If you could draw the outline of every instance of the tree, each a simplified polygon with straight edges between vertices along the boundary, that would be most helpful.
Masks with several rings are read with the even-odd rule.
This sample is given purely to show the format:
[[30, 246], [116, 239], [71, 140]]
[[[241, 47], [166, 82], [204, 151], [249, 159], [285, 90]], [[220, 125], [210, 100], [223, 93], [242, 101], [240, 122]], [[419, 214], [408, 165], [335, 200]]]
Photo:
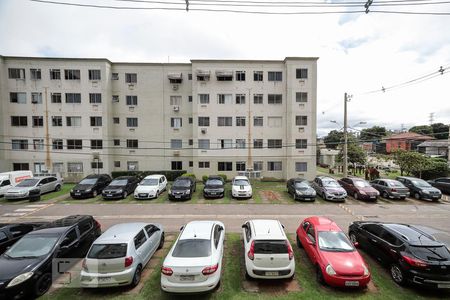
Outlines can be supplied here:
[[420, 178], [422, 173], [423, 172], [432, 168], [432, 164], [429, 158], [420, 153], [411, 151], [407, 151], [400, 149], [396, 151], [395, 150], [394, 154], [394, 161], [400, 168], [401, 176], [405, 171], [407, 175], [419, 174], [418, 175]]
[[[357, 164], [361, 165], [365, 165], [367, 160], [366, 154], [362, 148], [356, 143], [353, 141], [348, 144], [347, 155], [348, 160], [347, 158], [349, 164], [353, 165]], [[341, 149], [337, 157], [337, 161], [339, 162], [343, 162], [343, 149]]]
[[414, 126], [409, 129], [409, 132], [413, 132], [424, 135], [432, 135], [433, 133], [433, 129], [431, 126], [427, 125], [417, 125], [419, 126]]
[[374, 127], [363, 129], [360, 133], [360, 137], [359, 137], [361, 141], [378, 141], [382, 139], [383, 137], [387, 136], [387, 131], [385, 127], [377, 126], [372, 126]]
[[324, 142], [327, 148], [334, 149], [336, 149], [338, 145], [340, 145], [344, 140], [344, 136], [343, 132], [337, 130], [333, 130], [329, 132], [328, 135], [324, 137]]
[[433, 123], [435, 124], [431, 124], [433, 135], [436, 139], [448, 139], [449, 137], [449, 126], [442, 123]]

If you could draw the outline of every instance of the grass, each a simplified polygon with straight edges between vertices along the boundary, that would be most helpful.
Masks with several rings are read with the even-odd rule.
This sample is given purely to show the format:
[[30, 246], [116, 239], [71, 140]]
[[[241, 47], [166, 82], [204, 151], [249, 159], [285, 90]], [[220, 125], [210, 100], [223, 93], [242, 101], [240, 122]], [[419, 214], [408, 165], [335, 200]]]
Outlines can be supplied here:
[[[342, 178], [343, 176], [343, 174], [342, 173], [338, 173], [330, 174], [328, 169], [327, 168], [323, 168], [319, 166], [317, 166], [317, 173], [321, 173], [317, 175], [325, 175], [337, 178]], [[381, 170], [379, 170], [381, 179], [382, 178], [385, 178], [394, 179], [398, 176], [400, 176], [400, 172], [398, 171], [394, 171], [388, 172]], [[349, 172], [349, 175], [356, 176], [361, 178], [365, 178], [365, 174], [363, 173], [354, 175]]]
[[[447, 295], [437, 292], [423, 291], [412, 288], [403, 288], [395, 285], [385, 270], [376, 262], [363, 253], [371, 268], [372, 278], [375, 289], [353, 290], [343, 290], [320, 285], [315, 279], [315, 269], [302, 249], [298, 249], [295, 245], [294, 237], [291, 235], [291, 242], [293, 246], [296, 263], [296, 273], [293, 280], [297, 280], [301, 290], [294, 292], [284, 292], [275, 294], [268, 292], [248, 292], [243, 289], [244, 273], [242, 241], [239, 234], [227, 234], [225, 246], [221, 285], [216, 291], [203, 295], [195, 295], [195, 299], [230, 299], [234, 300], [247, 299], [271, 299], [276, 298], [280, 300], [309, 299], [362, 299], [366, 300], [378, 299], [382, 300], [389, 299], [411, 300], [420, 299], [441, 299]], [[131, 295], [123, 295], [119, 289], [107, 289], [97, 293], [91, 292], [82, 292], [78, 289], [61, 289], [44, 297], [44, 299], [54, 299], [58, 300], [77, 299], [89, 300], [94, 299], [133, 300], [154, 299], [171, 299], [175, 298], [192, 299], [194, 297], [168, 295], [160, 290], [160, 276], [159, 269], [164, 258], [160, 258], [155, 270], [146, 281], [140, 293]]]

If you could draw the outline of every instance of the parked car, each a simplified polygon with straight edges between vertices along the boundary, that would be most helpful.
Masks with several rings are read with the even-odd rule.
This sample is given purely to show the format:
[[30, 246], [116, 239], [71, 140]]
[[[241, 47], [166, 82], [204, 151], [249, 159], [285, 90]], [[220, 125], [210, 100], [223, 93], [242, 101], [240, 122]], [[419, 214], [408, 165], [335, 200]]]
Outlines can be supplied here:
[[85, 259], [83, 260], [80, 283], [82, 288], [91, 288], [106, 287], [130, 285], [134, 287], [140, 282], [142, 271], [153, 255], [157, 250], [162, 248], [164, 244], [164, 232], [163, 228], [160, 224], [138, 223], [125, 223], [114, 225], [101, 235], [92, 245]]
[[134, 199], [145, 199], [158, 198], [161, 193], [166, 190], [167, 184], [167, 178], [163, 175], [149, 175], [144, 178], [138, 185], [134, 191]]
[[318, 176], [313, 180], [312, 186], [316, 191], [318, 195], [319, 195], [325, 200], [344, 202], [347, 195], [346, 191], [339, 184], [334, 178], [326, 176]]
[[325, 283], [331, 286], [340, 287], [366, 287], [370, 280], [370, 272], [367, 264], [356, 249], [353, 244], [337, 224], [328, 218], [322, 217], [311, 217], [306, 219], [301, 223], [296, 232], [296, 236], [297, 246], [304, 249], [313, 264], [316, 268], [316, 278], [319, 283]]
[[75, 199], [87, 198], [94, 197], [102, 193], [103, 189], [110, 184], [112, 180], [110, 176], [106, 174], [93, 174], [89, 175], [79, 182], [70, 192], [71, 197]]
[[395, 179], [400, 182], [408, 188], [411, 196], [417, 199], [429, 199], [434, 201], [438, 201], [442, 196], [442, 194], [440, 190], [432, 186], [424, 180], [417, 178], [412, 177], [400, 176]]
[[31, 190], [39, 190], [39, 193], [42, 194], [54, 191], [59, 191], [62, 186], [62, 179], [54, 176], [44, 176], [42, 177], [36, 177], [25, 179], [15, 186], [9, 189], [8, 190], [5, 195], [5, 199], [10, 200], [27, 199]]
[[194, 179], [190, 177], [186, 176], [183, 176], [176, 178], [171, 187], [168, 194], [169, 194], [169, 199], [172, 200], [186, 199], [190, 199], [192, 198], [192, 194], [196, 191], [196, 183]]
[[205, 183], [203, 191], [203, 194], [204, 198], [216, 198], [216, 197], [220, 198], [224, 197], [225, 185], [223, 178], [220, 176], [209, 176]]
[[15, 186], [25, 179], [32, 178], [34, 174], [30, 171], [10, 171], [12, 172], [8, 172], [0, 173], [0, 197], [3, 197], [7, 191], [11, 188]]
[[450, 196], [450, 177], [438, 178], [433, 180], [429, 180], [428, 183], [429, 183], [434, 187], [438, 188], [442, 193], [449, 194]]
[[112, 180], [110, 184], [102, 191], [102, 195], [103, 199], [125, 199], [129, 194], [133, 193], [136, 188], [139, 181], [137, 177], [133, 176], [121, 176]]
[[163, 291], [177, 293], [189, 293], [204, 292], [212, 290], [218, 286], [221, 278], [222, 262], [224, 247], [225, 227], [223, 223], [216, 221], [192, 221], [182, 228], [180, 234], [165, 259], [161, 269], [161, 287]]
[[100, 224], [90, 216], [70, 216], [50, 223], [47, 228], [38, 230], [32, 231], [25, 235], [5, 252], [0, 257], [0, 295], [7, 299], [28, 299], [38, 297], [46, 293], [49, 289], [52, 283], [52, 264], [54, 259], [63, 258], [80, 258], [85, 256], [92, 243], [100, 234]]
[[243, 231], [244, 249], [244, 253], [246, 272], [247, 277], [255, 278], [270, 279], [293, 278], [295, 271], [295, 261], [292, 247], [284, 231], [281, 223], [277, 220], [249, 220], [242, 225]]
[[425, 232], [411, 225], [394, 223], [368, 222], [358, 221], [352, 223], [349, 228], [349, 233], [350, 239], [354, 242], [358, 242], [361, 247], [371, 255], [389, 268], [392, 279], [399, 285], [403, 285], [409, 282], [421, 286], [442, 289], [450, 289], [450, 251], [446, 246]]
[[48, 222], [40, 222], [38, 223], [20, 223], [0, 224], [0, 254], [7, 250], [11, 246], [23, 236], [31, 231], [39, 229], [48, 224]]
[[387, 199], [391, 198], [404, 200], [409, 194], [409, 190], [400, 182], [396, 180], [388, 179], [377, 179], [370, 182], [371, 186], [380, 192], [381, 196]]
[[253, 193], [252, 192], [252, 187], [249, 180], [246, 176], [237, 176], [233, 178], [232, 183], [231, 193], [233, 198], [251, 198]]
[[302, 178], [292, 178], [287, 181], [287, 185], [286, 185], [288, 193], [292, 196], [294, 200], [315, 201], [316, 193], [316, 191], [312, 188], [307, 180]]
[[341, 186], [345, 189], [348, 195], [352, 195], [356, 199], [376, 201], [380, 193], [370, 185], [370, 183], [363, 179], [355, 177], [346, 177], [339, 180], [338, 181]]

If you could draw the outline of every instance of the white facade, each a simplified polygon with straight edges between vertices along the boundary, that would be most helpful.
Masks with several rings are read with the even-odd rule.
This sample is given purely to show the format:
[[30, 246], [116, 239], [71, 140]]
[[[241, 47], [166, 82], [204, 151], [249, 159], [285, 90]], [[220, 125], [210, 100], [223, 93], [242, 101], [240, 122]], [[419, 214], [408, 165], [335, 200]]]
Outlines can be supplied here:
[[[281, 61], [221, 60], [192, 60], [189, 64], [113, 63], [104, 59], [36, 58], [0, 56], [0, 171], [28, 168], [36, 172], [43, 170], [62, 173], [65, 178], [78, 178], [97, 171], [104, 173], [125, 170], [161, 170], [182, 169], [199, 176], [222, 173], [232, 177], [245, 170], [256, 170], [261, 176], [278, 178], [303, 177], [311, 179], [315, 176], [316, 146], [317, 58], [287, 58]], [[97, 161], [101, 163], [100, 170], [95, 169]], [[56, 79], [58, 73], [51, 70], [59, 70], [61, 79]]]

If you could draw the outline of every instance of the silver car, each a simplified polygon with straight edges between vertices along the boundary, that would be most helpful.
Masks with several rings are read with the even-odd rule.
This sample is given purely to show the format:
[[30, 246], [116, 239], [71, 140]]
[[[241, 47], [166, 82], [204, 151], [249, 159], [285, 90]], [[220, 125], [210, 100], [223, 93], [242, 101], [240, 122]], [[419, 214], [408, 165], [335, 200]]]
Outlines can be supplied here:
[[110, 228], [94, 241], [86, 257], [83, 261], [80, 281], [82, 288], [92, 288], [122, 286], [137, 286], [141, 278], [142, 271], [153, 255], [157, 250], [163, 247], [164, 241], [164, 232], [163, 228], [160, 224], [138, 223], [125, 223], [115, 225]]
[[11, 200], [18, 199], [25, 199], [29, 197], [29, 192], [36, 189], [40, 190], [40, 194], [42, 194], [54, 191], [58, 191], [61, 189], [63, 180], [54, 176], [45, 176], [41, 177], [35, 177], [26, 179], [22, 181], [14, 187], [10, 188], [5, 194], [5, 199]]

